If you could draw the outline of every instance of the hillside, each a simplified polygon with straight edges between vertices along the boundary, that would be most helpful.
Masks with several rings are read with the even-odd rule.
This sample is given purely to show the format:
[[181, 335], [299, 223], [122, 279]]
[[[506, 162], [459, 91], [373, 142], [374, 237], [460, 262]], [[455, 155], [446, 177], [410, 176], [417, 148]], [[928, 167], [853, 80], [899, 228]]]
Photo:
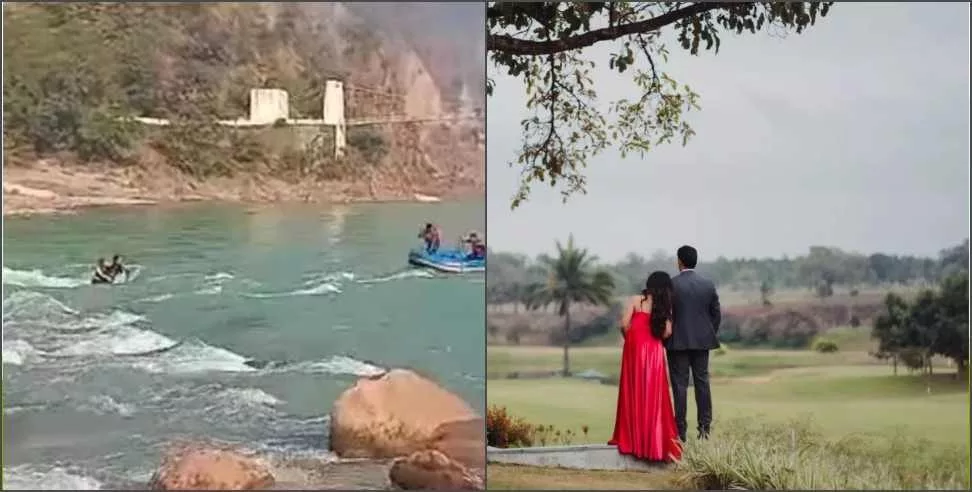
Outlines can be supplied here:
[[[441, 196], [480, 194], [484, 185], [483, 122], [379, 125], [348, 128], [348, 155], [335, 159], [328, 128], [311, 130], [317, 134], [279, 128], [240, 130], [218, 126], [214, 120], [246, 118], [251, 88], [278, 88], [288, 91], [291, 118], [320, 118], [325, 79], [340, 79], [346, 86], [367, 89], [346, 95], [348, 117], [390, 115], [422, 116], [454, 108], [461, 90], [469, 91], [469, 65], [457, 66], [459, 58], [428, 56], [436, 50], [462, 49], [479, 41], [391, 33], [339, 4], [209, 3], [205, 4], [4, 4], [4, 127], [6, 166], [4, 173], [5, 213], [32, 208], [63, 208], [100, 199], [178, 200], [193, 199], [337, 201], [411, 199], [416, 193]], [[174, 126], [160, 128], [119, 120], [123, 115], [170, 119]], [[92, 180], [106, 186], [87, 186]]]

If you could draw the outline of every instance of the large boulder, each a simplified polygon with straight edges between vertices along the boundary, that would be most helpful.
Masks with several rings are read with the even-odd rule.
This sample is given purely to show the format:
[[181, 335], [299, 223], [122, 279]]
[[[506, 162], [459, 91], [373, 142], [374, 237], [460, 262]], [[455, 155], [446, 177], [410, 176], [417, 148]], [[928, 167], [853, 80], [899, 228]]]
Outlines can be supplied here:
[[340, 396], [334, 404], [330, 421], [330, 448], [340, 456], [351, 458], [391, 458], [407, 456], [418, 451], [430, 449], [438, 450], [468, 467], [481, 469], [485, 467], [485, 422], [462, 399], [429, 380], [409, 370], [395, 369], [376, 377], [360, 379]]
[[171, 449], [164, 457], [162, 464], [150, 480], [149, 487], [154, 490], [254, 490], [272, 487], [275, 481], [268, 467], [262, 460], [244, 455], [236, 451], [203, 445], [182, 445]]
[[395, 460], [389, 472], [389, 479], [396, 488], [407, 490], [484, 490], [484, 482], [481, 474], [469, 469], [437, 450], [423, 450]]

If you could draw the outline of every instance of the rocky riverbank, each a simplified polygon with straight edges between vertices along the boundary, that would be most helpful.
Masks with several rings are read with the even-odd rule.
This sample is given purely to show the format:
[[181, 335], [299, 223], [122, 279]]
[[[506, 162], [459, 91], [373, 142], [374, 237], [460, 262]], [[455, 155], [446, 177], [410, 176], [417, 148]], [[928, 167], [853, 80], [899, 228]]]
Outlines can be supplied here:
[[55, 213], [69, 213], [85, 207], [165, 204], [194, 201], [216, 201], [234, 203], [342, 203], [396, 201], [432, 201], [436, 199], [460, 198], [482, 195], [483, 189], [477, 186], [456, 187], [451, 189], [434, 189], [385, 186], [381, 183], [303, 182], [296, 183], [259, 175], [244, 175], [231, 178], [193, 179], [164, 166], [153, 168], [146, 166], [130, 167], [86, 166], [61, 164], [53, 160], [44, 160], [28, 166], [5, 166], [3, 174], [3, 216]]
[[360, 379], [335, 401], [330, 420], [330, 449], [340, 460], [288, 459], [261, 455], [241, 448], [203, 440], [174, 443], [164, 457], [160, 466], [148, 485], [155, 490], [272, 490], [373, 489], [377, 487], [410, 490], [483, 490], [485, 478], [485, 422], [462, 399], [412, 371], [395, 369], [378, 376]]

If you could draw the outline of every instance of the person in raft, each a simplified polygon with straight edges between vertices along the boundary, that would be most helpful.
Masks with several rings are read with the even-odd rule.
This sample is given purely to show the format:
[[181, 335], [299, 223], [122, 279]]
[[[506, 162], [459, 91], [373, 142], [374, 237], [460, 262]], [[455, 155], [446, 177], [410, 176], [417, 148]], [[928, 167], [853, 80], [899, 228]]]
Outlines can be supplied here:
[[108, 265], [108, 272], [112, 279], [112, 281], [119, 275], [123, 273], [127, 282], [130, 273], [129, 269], [123, 266], [121, 255], [115, 254], [112, 259], [112, 263]]
[[469, 246], [469, 252], [466, 259], [472, 260], [483, 259], [486, 255], [486, 247], [485, 242], [481, 239], [476, 231], [470, 231], [466, 238], [463, 239]]
[[437, 226], [431, 223], [426, 223], [424, 229], [419, 233], [418, 237], [423, 239], [425, 243], [426, 253], [433, 254], [438, 251], [441, 243], [441, 231]]
[[99, 258], [97, 261], [96, 267], [91, 280], [91, 284], [109, 284], [113, 282], [113, 277], [110, 272], [110, 267], [106, 263], [105, 258]]

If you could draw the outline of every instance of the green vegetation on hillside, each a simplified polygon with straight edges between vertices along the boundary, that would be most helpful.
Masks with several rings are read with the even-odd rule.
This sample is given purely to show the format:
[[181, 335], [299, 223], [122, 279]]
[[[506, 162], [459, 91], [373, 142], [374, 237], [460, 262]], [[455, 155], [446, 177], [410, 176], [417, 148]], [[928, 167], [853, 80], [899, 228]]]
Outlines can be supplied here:
[[[130, 163], [149, 152], [159, 155], [169, 164], [195, 177], [258, 171], [293, 178], [335, 167], [327, 153], [317, 149], [278, 151], [258, 142], [252, 133], [270, 130], [231, 130], [215, 124], [216, 119], [245, 117], [250, 88], [280, 88], [288, 90], [292, 117], [319, 116], [325, 78], [368, 77], [389, 61], [380, 54], [381, 41], [363, 23], [330, 20], [303, 4], [244, 4], [222, 3], [184, 4], [95, 3], [43, 4], [4, 4], [4, 150], [9, 163], [29, 162], [37, 158], [56, 154], [86, 162]], [[349, 136], [350, 160], [379, 160], [387, 151], [386, 135], [378, 133], [363, 137]], [[119, 118], [130, 116], [165, 118], [174, 122], [172, 127], [148, 127]], [[350, 171], [359, 166], [343, 166]]]

